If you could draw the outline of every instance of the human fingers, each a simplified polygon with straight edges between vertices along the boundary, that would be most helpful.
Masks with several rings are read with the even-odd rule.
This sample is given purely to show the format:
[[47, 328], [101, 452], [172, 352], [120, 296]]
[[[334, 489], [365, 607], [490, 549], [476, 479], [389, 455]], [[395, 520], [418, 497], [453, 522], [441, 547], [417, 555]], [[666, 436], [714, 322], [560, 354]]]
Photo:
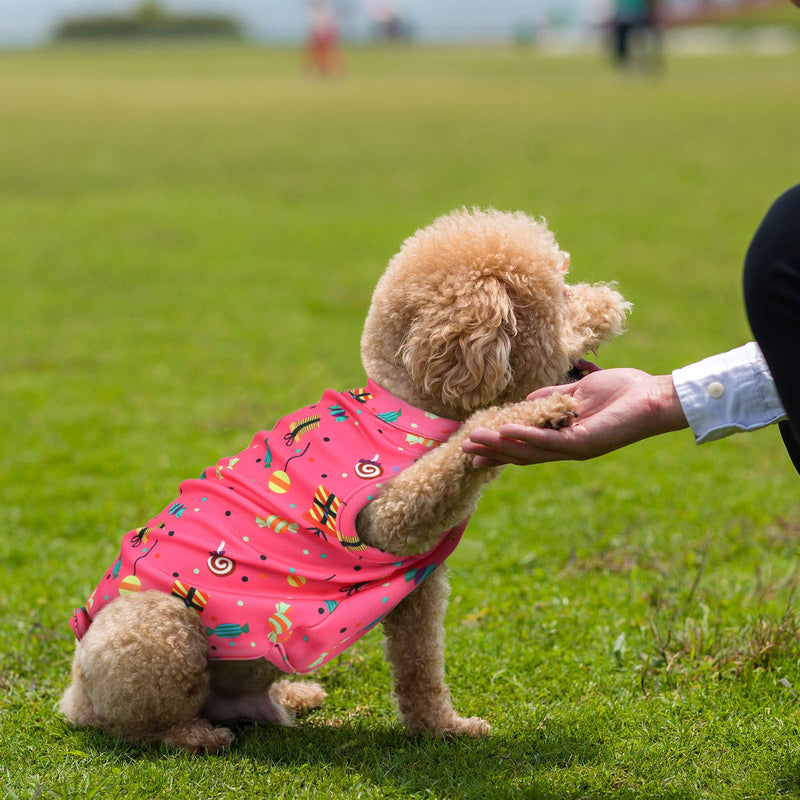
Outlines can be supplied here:
[[[473, 464], [480, 467], [507, 464], [527, 465], [567, 459], [575, 457], [571, 453], [560, 451], [558, 438], [553, 440], [553, 446], [533, 444], [520, 439], [502, 436], [496, 431], [484, 429], [476, 429], [462, 445], [462, 450], [469, 455], [474, 455]], [[523, 426], [508, 426], [527, 433], [528, 429]], [[558, 431], [549, 431], [558, 435]]]
[[516, 463], [540, 463], [565, 460], [583, 460], [599, 454], [603, 451], [604, 443], [598, 435], [586, 428], [579, 418], [578, 422], [558, 430], [513, 424], [504, 425], [499, 429], [500, 444], [495, 447], [499, 452], [513, 454]]
[[472, 464], [474, 468], [479, 469], [489, 468], [506, 465], [507, 462], [498, 461], [488, 456], [480, 455], [475, 455], [472, 460]]
[[468, 455], [473, 455], [473, 466], [480, 467], [496, 466], [507, 462], [502, 460], [503, 455], [500, 449], [502, 445], [502, 439], [496, 431], [485, 429], [478, 429], [472, 433], [476, 435], [475, 440], [468, 438], [462, 442], [462, 451]]
[[517, 423], [508, 423], [501, 426], [497, 432], [497, 436], [501, 441], [508, 440], [515, 440], [536, 445], [545, 449], [560, 449], [564, 442], [565, 436], [569, 436], [569, 429], [571, 425], [558, 429], [524, 425]]
[[542, 460], [551, 460], [552, 454], [571, 449], [571, 438], [568, 427], [557, 430], [510, 423], [504, 425], [498, 430], [479, 428], [472, 431], [462, 445], [462, 449], [467, 453], [483, 455], [487, 454], [495, 458], [501, 455], [511, 455], [518, 457], [522, 455], [520, 445], [533, 449], [530, 454], [535, 456], [537, 451]]
[[486, 428], [477, 428], [470, 432], [469, 436], [464, 442], [462, 446], [465, 451], [477, 453], [483, 448], [487, 447], [491, 448], [496, 447], [500, 444], [502, 438], [498, 431]]

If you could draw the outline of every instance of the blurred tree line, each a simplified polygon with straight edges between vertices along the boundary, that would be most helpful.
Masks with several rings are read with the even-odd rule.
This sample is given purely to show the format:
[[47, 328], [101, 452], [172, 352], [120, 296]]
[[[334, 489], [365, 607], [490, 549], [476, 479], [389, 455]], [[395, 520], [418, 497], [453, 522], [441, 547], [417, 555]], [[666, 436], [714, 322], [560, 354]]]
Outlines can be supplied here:
[[187, 15], [170, 13], [156, 0], [146, 0], [128, 15], [95, 15], [66, 19], [57, 26], [53, 37], [58, 41], [153, 38], [162, 39], [195, 38], [241, 38], [242, 32], [240, 25], [235, 19], [222, 15]]

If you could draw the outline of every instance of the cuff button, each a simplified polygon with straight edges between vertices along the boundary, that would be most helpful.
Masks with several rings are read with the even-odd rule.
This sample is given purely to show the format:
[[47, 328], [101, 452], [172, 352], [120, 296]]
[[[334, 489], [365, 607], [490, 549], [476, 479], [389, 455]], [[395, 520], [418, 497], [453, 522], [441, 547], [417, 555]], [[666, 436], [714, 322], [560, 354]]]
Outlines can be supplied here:
[[725, 392], [725, 388], [721, 382], [715, 381], [707, 385], [707, 392], [710, 397], [714, 399], [718, 399], [722, 397]]

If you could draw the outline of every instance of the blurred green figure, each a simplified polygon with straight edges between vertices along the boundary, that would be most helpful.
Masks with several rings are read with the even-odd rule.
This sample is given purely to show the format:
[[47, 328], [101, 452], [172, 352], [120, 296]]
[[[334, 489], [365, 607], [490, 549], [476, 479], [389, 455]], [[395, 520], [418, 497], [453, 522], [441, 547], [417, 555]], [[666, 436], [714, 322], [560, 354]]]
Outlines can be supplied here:
[[657, 0], [615, 0], [614, 15], [611, 22], [613, 54], [617, 65], [624, 68], [633, 65], [638, 56], [643, 67], [657, 67], [661, 64], [660, 47], [660, 33], [658, 15]]

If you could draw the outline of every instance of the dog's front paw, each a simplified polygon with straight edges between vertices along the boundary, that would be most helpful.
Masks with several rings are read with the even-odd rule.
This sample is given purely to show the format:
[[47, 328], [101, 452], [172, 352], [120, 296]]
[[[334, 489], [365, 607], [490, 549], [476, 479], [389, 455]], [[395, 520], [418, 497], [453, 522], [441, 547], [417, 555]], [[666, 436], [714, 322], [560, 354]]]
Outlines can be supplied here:
[[478, 738], [488, 735], [491, 729], [491, 725], [485, 720], [479, 717], [473, 717], [467, 718], [459, 717], [455, 717], [453, 723], [445, 729], [439, 732], [452, 736], [468, 736], [474, 738]]
[[534, 426], [548, 428], [559, 430], [569, 425], [578, 416], [577, 409], [577, 403], [573, 397], [554, 393], [548, 397], [535, 401], [536, 408]]
[[478, 717], [463, 718], [454, 713], [450, 713], [446, 717], [436, 720], [429, 719], [425, 721], [413, 721], [406, 718], [406, 725], [410, 733], [418, 734], [427, 732], [436, 735], [455, 737], [467, 736], [476, 738], [488, 735], [491, 729], [490, 723]]

